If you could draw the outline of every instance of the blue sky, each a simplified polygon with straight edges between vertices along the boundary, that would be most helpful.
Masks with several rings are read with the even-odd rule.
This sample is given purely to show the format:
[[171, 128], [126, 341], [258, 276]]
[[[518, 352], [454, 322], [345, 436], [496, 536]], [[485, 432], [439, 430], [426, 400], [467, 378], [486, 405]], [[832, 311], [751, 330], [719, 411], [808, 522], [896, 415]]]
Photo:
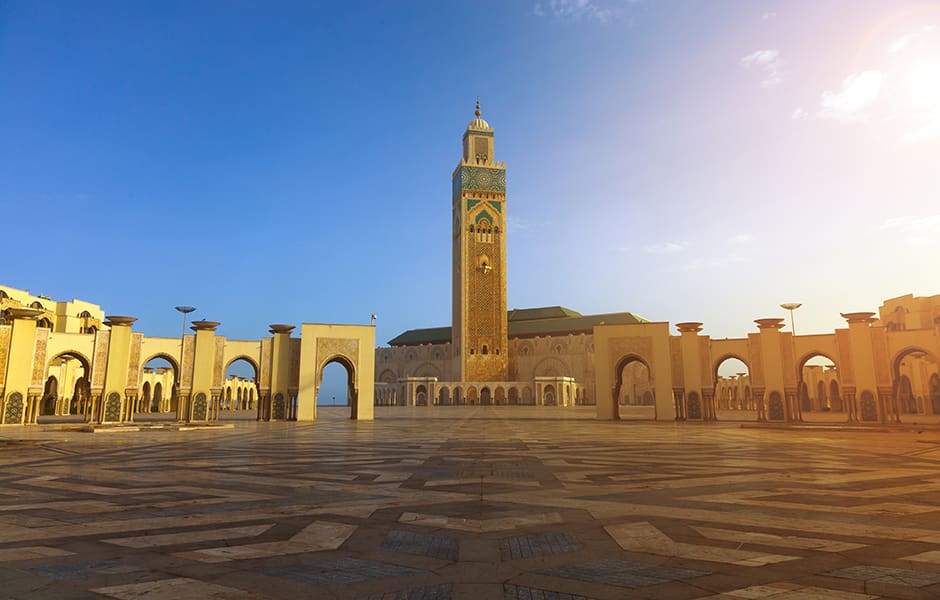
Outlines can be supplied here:
[[586, 313], [630, 310], [653, 321], [701, 321], [713, 337], [739, 337], [755, 330], [753, 318], [785, 315], [778, 303], [799, 300], [798, 332], [824, 332], [845, 325], [838, 312], [875, 309], [890, 296], [940, 294], [935, 268], [940, 254], [940, 5], [935, 2], [798, 1], [632, 2], [617, 0], [521, 0], [504, 2], [3, 2], [0, 8], [0, 199], [6, 230], [2, 283], [59, 299], [76, 297], [101, 304], [108, 313], [138, 316], [135, 328], [150, 335], [178, 335], [178, 303], [199, 307], [194, 316], [223, 322], [218, 333], [240, 340], [264, 336], [270, 323], [333, 322], [366, 323], [375, 311], [380, 344], [409, 328], [450, 324], [449, 181], [477, 95], [496, 134], [496, 158], [508, 163], [509, 307], [562, 304]]

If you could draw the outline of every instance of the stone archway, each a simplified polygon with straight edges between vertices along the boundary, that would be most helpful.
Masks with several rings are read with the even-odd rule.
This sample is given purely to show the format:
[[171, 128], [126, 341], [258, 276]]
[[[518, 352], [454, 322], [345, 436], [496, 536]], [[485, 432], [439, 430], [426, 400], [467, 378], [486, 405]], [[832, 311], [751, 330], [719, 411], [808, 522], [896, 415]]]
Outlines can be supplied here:
[[645, 378], [650, 390], [654, 387], [653, 372], [648, 362], [637, 354], [628, 354], [620, 359], [616, 364], [614, 375], [616, 381], [612, 397], [615, 410], [614, 418], [618, 420], [626, 417], [621, 414], [621, 400], [624, 395], [626, 387], [630, 387], [634, 404], [637, 394], [636, 387], [631, 377]]
[[[935, 415], [940, 414], [940, 377], [937, 377], [938, 361], [934, 354], [922, 347], [910, 346], [898, 352], [892, 362], [892, 383], [891, 394], [888, 399], [889, 405], [884, 407], [889, 416], [894, 412], [894, 419], [899, 421], [902, 414], [917, 414], [922, 410], [926, 413]], [[926, 372], [933, 374], [920, 377], [917, 389], [913, 387], [912, 375], [922, 370], [917, 367], [926, 367]], [[916, 396], [926, 399], [919, 407]]]
[[40, 413], [40, 417], [54, 415], [83, 414], [86, 407], [90, 403], [91, 393], [89, 382], [91, 374], [90, 361], [84, 354], [75, 350], [67, 350], [56, 354], [47, 361], [45, 371], [46, 377]]
[[301, 334], [298, 369], [297, 420], [304, 421], [317, 420], [316, 400], [326, 364], [338, 363], [346, 369], [348, 377], [348, 395], [350, 407], [350, 418], [358, 420], [372, 420], [374, 416], [375, 327], [371, 326], [314, 324], [305, 323], [301, 327]]

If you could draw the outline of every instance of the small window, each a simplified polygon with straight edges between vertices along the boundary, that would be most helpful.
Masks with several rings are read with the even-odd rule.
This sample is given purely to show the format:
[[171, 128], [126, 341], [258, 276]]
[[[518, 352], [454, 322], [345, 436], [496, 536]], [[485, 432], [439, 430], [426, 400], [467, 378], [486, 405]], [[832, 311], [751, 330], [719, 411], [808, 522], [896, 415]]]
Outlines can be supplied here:
[[488, 354], [488, 349], [487, 345], [484, 344], [482, 347], [481, 354], [486, 355]]

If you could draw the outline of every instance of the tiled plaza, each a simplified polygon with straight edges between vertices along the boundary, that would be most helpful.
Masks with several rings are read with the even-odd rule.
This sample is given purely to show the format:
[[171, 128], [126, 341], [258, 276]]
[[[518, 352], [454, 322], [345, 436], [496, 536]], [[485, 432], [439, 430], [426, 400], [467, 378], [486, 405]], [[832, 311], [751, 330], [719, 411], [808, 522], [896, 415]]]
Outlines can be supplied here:
[[[516, 599], [551, 600], [640, 598], [680, 600], [701, 598], [791, 600], [940, 599], [940, 429], [889, 431], [829, 428], [788, 430], [743, 427], [736, 423], [595, 422], [589, 409], [446, 407], [378, 409], [374, 423], [324, 419], [316, 423], [260, 423], [242, 417], [233, 427], [209, 431], [151, 430], [86, 434], [66, 425], [0, 428], [0, 598], [232, 599]], [[339, 408], [321, 410], [321, 417], [342, 416]]]

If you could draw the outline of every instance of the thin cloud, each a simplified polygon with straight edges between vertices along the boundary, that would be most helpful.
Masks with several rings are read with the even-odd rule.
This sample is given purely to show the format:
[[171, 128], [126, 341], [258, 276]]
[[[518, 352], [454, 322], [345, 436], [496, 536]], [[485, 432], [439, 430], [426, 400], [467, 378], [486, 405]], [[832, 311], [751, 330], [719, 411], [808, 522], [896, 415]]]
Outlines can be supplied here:
[[784, 64], [780, 56], [779, 50], [773, 49], [767, 49], [765, 50], [758, 50], [740, 59], [740, 64], [747, 69], [756, 69], [763, 73], [763, 78], [760, 85], [765, 88], [772, 87], [780, 84], [783, 80], [783, 73], [782, 69]]
[[656, 254], [674, 254], [683, 251], [688, 245], [688, 241], [672, 242], [665, 242], [648, 245], [643, 248], [647, 253]]
[[762, 20], [769, 20], [774, 18], [778, 15], [777, 14], [776, 12], [765, 12], [762, 16]]
[[836, 120], [843, 123], [864, 120], [865, 116], [863, 110], [869, 106], [877, 99], [884, 84], [884, 76], [880, 71], [869, 70], [850, 75], [843, 80], [842, 85], [839, 91], [824, 91], [821, 96], [820, 109], [817, 114], [820, 118]]
[[910, 145], [937, 139], [940, 138], [940, 110], [920, 126], [904, 134], [899, 140], [900, 144]]
[[584, 20], [592, 20], [604, 23], [608, 22], [618, 16], [619, 11], [609, 6], [603, 6], [596, 0], [547, 0], [536, 2], [533, 8], [533, 13], [537, 16], [551, 16], [561, 19]]
[[696, 270], [708, 268], [725, 268], [734, 265], [748, 262], [749, 259], [736, 253], [730, 253], [722, 256], [707, 258], [698, 258], [688, 263], [684, 267], [685, 270]]
[[890, 233], [901, 242], [911, 246], [922, 246], [934, 244], [940, 239], [940, 213], [931, 215], [917, 217], [908, 215], [890, 218], [873, 229]]
[[812, 115], [802, 107], [797, 107], [791, 115], [791, 119], [797, 121], [804, 120], [808, 120]]
[[925, 26], [915, 31], [903, 35], [898, 38], [888, 46], [887, 51], [888, 54], [895, 54], [900, 52], [906, 48], [911, 42], [920, 37], [929, 34], [937, 29], [936, 27], [931, 25], [932, 26]]
[[530, 227], [528, 222], [522, 219], [508, 215], [506, 224], [507, 232], [509, 233], [523, 231], [528, 230]]
[[935, 230], [940, 231], [940, 213], [919, 217], [908, 215], [894, 217], [886, 219], [883, 223], [875, 227], [876, 230], [890, 230], [906, 232], [926, 232]]

